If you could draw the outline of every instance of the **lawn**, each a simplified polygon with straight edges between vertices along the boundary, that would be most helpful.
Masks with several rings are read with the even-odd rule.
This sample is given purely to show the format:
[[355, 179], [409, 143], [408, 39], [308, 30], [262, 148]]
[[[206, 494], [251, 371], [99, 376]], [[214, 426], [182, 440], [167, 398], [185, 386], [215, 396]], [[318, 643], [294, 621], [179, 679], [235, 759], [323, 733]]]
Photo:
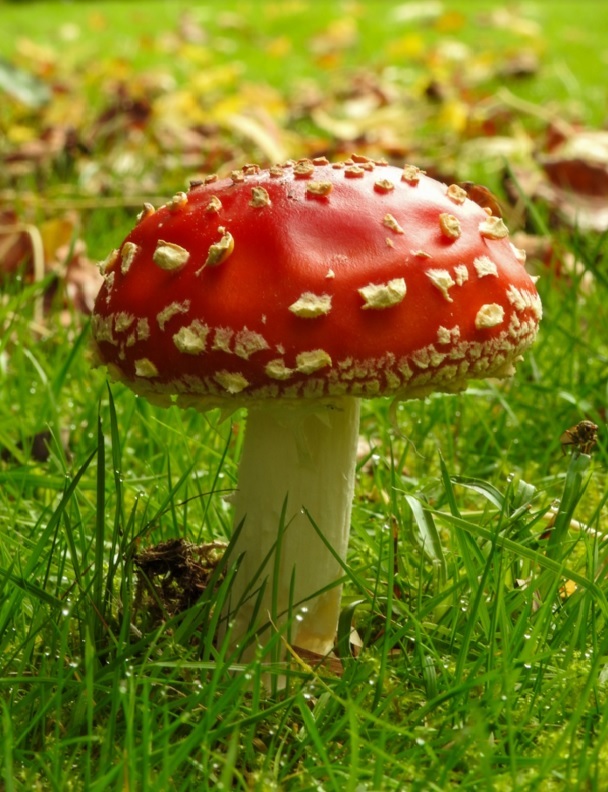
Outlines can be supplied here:
[[[232, 2], [214, 3], [9, 3], [0, 12], [0, 788], [7, 790], [421, 790], [608, 790], [608, 484], [608, 135], [605, 131], [608, 19], [597, 3], [345, 2], [314, 0]], [[515, 244], [525, 249], [545, 308], [538, 339], [509, 381], [472, 381], [466, 393], [414, 401], [369, 400], [363, 405], [358, 473], [335, 659], [323, 665], [292, 652], [284, 662], [241, 661], [215, 629], [233, 574], [217, 547], [200, 585], [188, 590], [183, 572], [204, 567], [203, 547], [232, 537], [230, 494], [235, 488], [246, 414], [157, 408], [91, 366], [89, 313], [100, 278], [94, 265], [120, 244], [145, 201], [157, 206], [202, 174], [301, 157], [345, 158], [352, 152], [418, 165], [440, 180], [486, 184], [498, 198]], [[577, 446], [569, 432], [583, 420], [597, 425], [596, 444]]]

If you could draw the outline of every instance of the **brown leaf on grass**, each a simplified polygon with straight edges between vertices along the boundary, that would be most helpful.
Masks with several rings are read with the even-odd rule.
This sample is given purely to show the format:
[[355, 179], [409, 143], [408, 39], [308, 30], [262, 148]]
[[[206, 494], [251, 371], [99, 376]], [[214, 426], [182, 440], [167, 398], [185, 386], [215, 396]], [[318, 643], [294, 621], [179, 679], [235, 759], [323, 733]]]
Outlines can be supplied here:
[[0, 214], [0, 282], [13, 278], [19, 273], [26, 283], [40, 281], [51, 272], [57, 277], [48, 285], [42, 300], [42, 306], [37, 312], [37, 320], [41, 320], [43, 311], [48, 314], [60, 288], [64, 289], [60, 309], [68, 312], [71, 307], [84, 314], [91, 313], [95, 297], [103, 280], [98, 268], [86, 257], [86, 246], [78, 235], [77, 216], [69, 214], [44, 221], [38, 225], [23, 222], [13, 210], [3, 210]]
[[561, 133], [561, 137], [550, 135], [551, 147], [550, 153], [539, 156], [542, 177], [533, 193], [547, 202], [555, 211], [557, 216], [565, 223], [586, 230], [601, 232], [608, 230], [608, 130], [571, 129]]
[[579, 157], [570, 159], [561, 157], [549, 157], [541, 160], [542, 166], [552, 185], [558, 188], [585, 196], [608, 199], [608, 162], [595, 162]]
[[31, 237], [24, 225], [18, 221], [16, 213], [12, 210], [0, 210], [0, 282], [8, 276], [13, 276], [21, 268], [26, 266], [31, 260], [33, 253]]
[[535, 197], [543, 199], [555, 210], [556, 218], [570, 227], [576, 227], [582, 230], [602, 233], [608, 230], [608, 197], [603, 197], [590, 196], [557, 187], [547, 182], [541, 182], [537, 189]]
[[[47, 272], [53, 272], [57, 277], [45, 294], [45, 307], [48, 314], [54, 302], [61, 312], [64, 324], [71, 322], [71, 310], [88, 315], [93, 309], [94, 301], [103, 281], [102, 277], [97, 266], [88, 258], [84, 241], [79, 237], [78, 219], [75, 214], [69, 213], [59, 218], [53, 218], [42, 223], [39, 228], [45, 253], [45, 268]], [[59, 305], [55, 303], [57, 291], [61, 293]]]
[[86, 255], [86, 245], [82, 239], [78, 239], [72, 244], [63, 246], [56, 250], [56, 270], [64, 287], [63, 311], [62, 316], [64, 324], [69, 324], [71, 320], [71, 308], [82, 314], [88, 315], [92, 312], [95, 300], [103, 280], [98, 268]]

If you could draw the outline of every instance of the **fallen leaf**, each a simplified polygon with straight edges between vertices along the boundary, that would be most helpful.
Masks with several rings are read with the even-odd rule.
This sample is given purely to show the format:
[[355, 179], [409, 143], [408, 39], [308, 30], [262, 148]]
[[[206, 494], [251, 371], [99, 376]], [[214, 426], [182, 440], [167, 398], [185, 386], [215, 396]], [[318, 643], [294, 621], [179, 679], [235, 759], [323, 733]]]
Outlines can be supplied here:
[[81, 313], [90, 313], [103, 279], [97, 267], [87, 258], [85, 242], [78, 237], [78, 219], [72, 214], [47, 220], [38, 225], [23, 222], [13, 210], [2, 210], [0, 214], [0, 280], [14, 277], [19, 271], [24, 277], [25, 282], [40, 281], [49, 273], [54, 273], [56, 278], [48, 287], [36, 311], [36, 321], [42, 321], [44, 311], [48, 313], [53, 305], [59, 288], [63, 287], [64, 291], [59, 308], [69, 316], [72, 308]]
[[26, 268], [33, 255], [32, 240], [24, 225], [20, 223], [15, 212], [11, 210], [0, 210], [0, 281], [8, 276], [12, 276], [21, 268]]
[[566, 599], [571, 596], [576, 592], [577, 588], [577, 584], [572, 580], [566, 580], [559, 590], [560, 596], [562, 599]]
[[543, 182], [538, 187], [535, 196], [544, 200], [555, 210], [557, 216], [562, 222], [571, 227], [575, 227], [585, 231], [594, 231], [602, 233], [608, 229], [608, 197], [596, 197], [574, 192], [569, 189], [563, 189], [547, 182]]

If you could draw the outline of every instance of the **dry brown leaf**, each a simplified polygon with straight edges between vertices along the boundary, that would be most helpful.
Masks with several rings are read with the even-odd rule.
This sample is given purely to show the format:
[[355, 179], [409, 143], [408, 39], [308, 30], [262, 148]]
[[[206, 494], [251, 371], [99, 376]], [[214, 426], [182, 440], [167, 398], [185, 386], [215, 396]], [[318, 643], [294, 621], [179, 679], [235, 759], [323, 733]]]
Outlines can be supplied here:
[[557, 135], [555, 126], [549, 129], [550, 154], [539, 157], [543, 177], [534, 191], [534, 195], [543, 199], [554, 209], [561, 220], [569, 225], [600, 232], [608, 230], [608, 131], [565, 128], [561, 126]]
[[36, 226], [22, 221], [13, 210], [3, 210], [0, 214], [0, 279], [13, 278], [21, 270], [26, 282], [41, 281], [47, 273], [53, 272], [57, 277], [47, 289], [36, 310], [36, 320], [40, 322], [44, 311], [48, 313], [52, 306], [58, 290], [63, 284], [64, 294], [60, 307], [65, 313], [66, 321], [70, 314], [69, 309], [74, 308], [81, 313], [90, 313], [103, 279], [97, 267], [86, 257], [86, 246], [78, 236], [77, 216], [70, 214], [47, 220]]
[[543, 169], [552, 185], [563, 190], [580, 194], [581, 196], [602, 198], [608, 202], [608, 163], [596, 162], [581, 158], [570, 159], [557, 156], [545, 158], [541, 161]]
[[31, 261], [33, 253], [31, 237], [22, 223], [20, 223], [15, 212], [11, 210], [0, 210], [0, 280], [8, 276], [13, 276], [21, 267], [26, 268]]
[[608, 197], [590, 196], [557, 187], [547, 182], [542, 182], [536, 192], [536, 197], [543, 199], [553, 208], [560, 220], [569, 226], [578, 228], [585, 231], [594, 231], [602, 233], [608, 229]]
[[71, 246], [65, 246], [56, 250], [57, 261], [67, 261], [63, 277], [67, 307], [64, 312], [64, 321], [70, 322], [71, 316], [68, 306], [72, 306], [77, 312], [88, 315], [92, 312], [96, 296], [103, 282], [103, 278], [98, 268], [86, 255], [86, 247], [84, 241], [80, 239]]

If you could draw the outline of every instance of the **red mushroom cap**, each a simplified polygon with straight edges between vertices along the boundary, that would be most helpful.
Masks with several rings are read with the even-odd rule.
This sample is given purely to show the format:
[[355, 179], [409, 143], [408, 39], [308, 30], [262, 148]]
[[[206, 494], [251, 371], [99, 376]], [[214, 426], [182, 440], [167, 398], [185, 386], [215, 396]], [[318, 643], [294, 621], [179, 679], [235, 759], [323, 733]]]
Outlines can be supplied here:
[[504, 222], [468, 199], [462, 188], [432, 180], [413, 165], [400, 169], [360, 157], [331, 165], [325, 159], [293, 161], [264, 171], [250, 164], [223, 180], [210, 177], [155, 211], [147, 204], [130, 236], [104, 262], [105, 279], [93, 313], [93, 333], [98, 360], [135, 391], [168, 404], [175, 400], [205, 408], [230, 403], [245, 405], [269, 398], [395, 395], [406, 399], [436, 390], [458, 391], [470, 378], [511, 375], [514, 362], [534, 340], [542, 311], [534, 282], [524, 269], [524, 255], [510, 243]]

